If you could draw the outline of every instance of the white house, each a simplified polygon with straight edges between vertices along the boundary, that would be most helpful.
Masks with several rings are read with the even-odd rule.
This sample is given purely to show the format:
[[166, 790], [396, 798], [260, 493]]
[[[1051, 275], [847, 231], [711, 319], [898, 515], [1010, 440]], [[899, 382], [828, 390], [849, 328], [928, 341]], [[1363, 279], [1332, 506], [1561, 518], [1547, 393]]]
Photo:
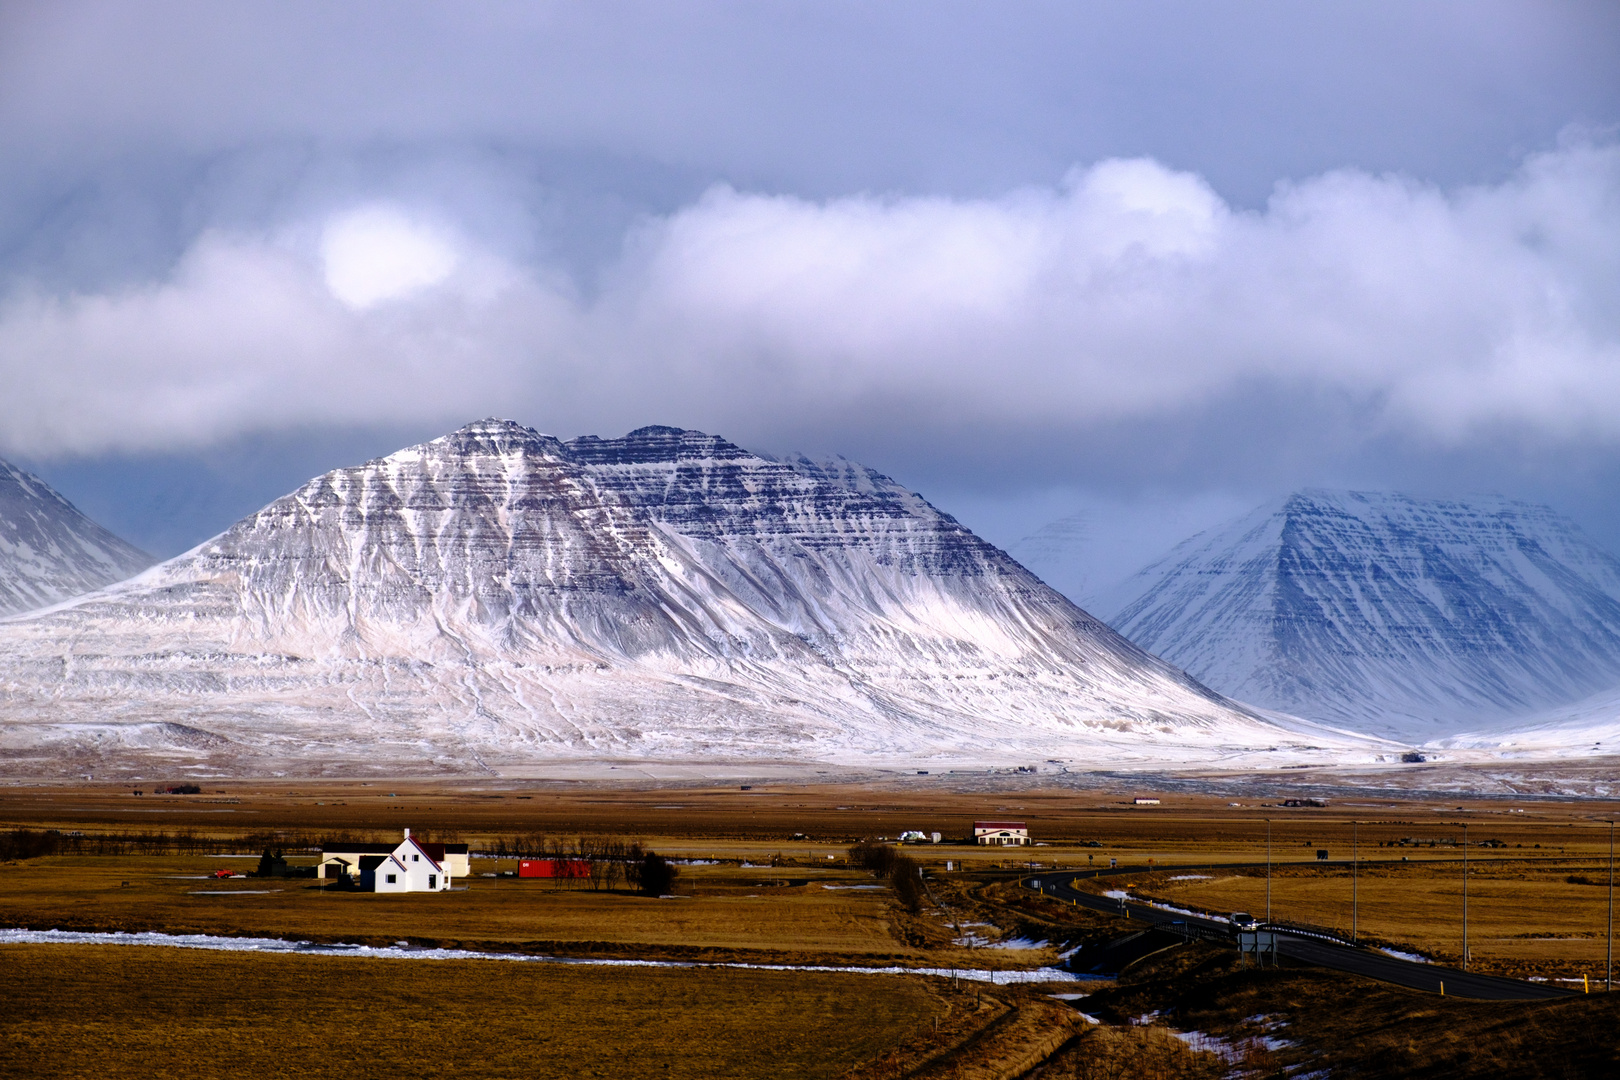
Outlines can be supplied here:
[[[430, 853], [424, 845], [410, 837], [410, 829], [405, 829], [403, 840], [389, 856], [380, 860], [372, 871], [372, 888], [378, 892], [447, 891], [451, 886], [451, 875], [443, 864]], [[362, 888], [364, 883], [364, 866]]]
[[420, 842], [411, 837], [409, 829], [404, 829], [404, 839], [397, 845], [375, 844], [352, 844], [324, 849], [318, 876], [324, 878], [354, 877], [362, 890], [381, 892], [444, 891], [450, 889], [453, 876], [466, 876], [468, 865], [466, 845], [446, 845]]
[[1021, 821], [975, 821], [973, 825], [975, 843], [984, 846], [1027, 846], [1031, 843], [1026, 823]]

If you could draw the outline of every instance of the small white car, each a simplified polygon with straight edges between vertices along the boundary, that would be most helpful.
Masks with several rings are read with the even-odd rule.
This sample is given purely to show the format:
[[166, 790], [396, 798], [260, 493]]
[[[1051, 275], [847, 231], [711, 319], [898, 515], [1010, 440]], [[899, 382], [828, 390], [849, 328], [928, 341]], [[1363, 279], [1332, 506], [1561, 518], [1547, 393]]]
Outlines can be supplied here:
[[1245, 912], [1237, 912], [1230, 915], [1228, 922], [1232, 929], [1238, 931], [1250, 931], [1259, 929], [1260, 922], [1253, 916]]

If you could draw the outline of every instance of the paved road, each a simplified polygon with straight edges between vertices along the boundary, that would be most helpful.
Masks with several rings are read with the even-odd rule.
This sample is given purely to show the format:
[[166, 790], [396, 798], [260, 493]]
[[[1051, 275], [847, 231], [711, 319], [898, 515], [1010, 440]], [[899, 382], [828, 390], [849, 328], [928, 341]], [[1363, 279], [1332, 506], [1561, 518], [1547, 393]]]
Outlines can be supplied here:
[[[1537, 1000], [1567, 997], [1574, 992], [1557, 986], [1478, 974], [1438, 965], [1402, 960], [1377, 951], [1314, 938], [1278, 927], [1276, 931], [1278, 952], [1289, 958], [1430, 992], [1440, 993], [1442, 982], [1447, 995], [1488, 1000]], [[1057, 871], [1031, 874], [1024, 880], [1049, 896], [1100, 911], [1121, 914], [1144, 923], [1162, 925], [1180, 922], [1204, 934], [1228, 936], [1231, 929], [1223, 922], [1078, 890], [1073, 883], [1080, 879], [1144, 873], [1141, 868], [1122, 868], [1113, 870]], [[1164, 866], [1155, 870], [1212, 869], [1206, 866]]]

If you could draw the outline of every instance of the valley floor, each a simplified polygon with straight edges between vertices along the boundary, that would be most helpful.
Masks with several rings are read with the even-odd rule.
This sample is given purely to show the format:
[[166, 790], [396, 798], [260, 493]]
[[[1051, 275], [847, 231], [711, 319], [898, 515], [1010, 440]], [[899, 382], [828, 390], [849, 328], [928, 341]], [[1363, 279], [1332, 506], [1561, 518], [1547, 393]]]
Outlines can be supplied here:
[[[1238, 1056], [1348, 1075], [1481, 1075], [1571, 1075], [1614, 1056], [1610, 998], [1601, 994], [1542, 1005], [1458, 1002], [1316, 970], [1240, 971], [1229, 948], [1189, 945], [1129, 969], [1117, 982], [1076, 983], [1050, 968], [1074, 945], [1110, 940], [1138, 927], [1032, 895], [1017, 879], [1040, 870], [1120, 865], [1136, 895], [1194, 909], [1263, 911], [1269, 821], [1274, 916], [1329, 927], [1357, 927], [1390, 947], [1454, 963], [1460, 956], [1462, 823], [1468, 824], [1472, 966], [1549, 980], [1603, 978], [1609, 805], [1585, 802], [1350, 798], [1321, 807], [1282, 807], [1297, 791], [1280, 781], [1261, 799], [1115, 786], [1076, 787], [1007, 777], [993, 788], [917, 777], [860, 784], [210, 781], [198, 795], [156, 795], [87, 784], [0, 787], [0, 833], [55, 836], [58, 853], [19, 858], [0, 869], [0, 928], [142, 931], [669, 962], [696, 966], [640, 968], [50, 944], [0, 944], [8, 970], [0, 1005], [0, 1074], [122, 1076], [167, 1067], [248, 1075], [405, 1070], [416, 1051], [389, 1044], [364, 1057], [372, 1031], [425, 1032], [438, 1075], [947, 1076], [1102, 1076], [1100, 1061], [1161, 1076], [1223, 1076]], [[307, 865], [320, 838], [388, 839], [408, 825], [421, 838], [468, 841], [480, 856], [453, 893], [395, 896], [332, 893], [307, 878], [213, 878], [214, 870], [247, 871], [265, 846]], [[612, 835], [635, 839], [680, 862], [671, 898], [510, 877], [514, 848]], [[927, 869], [927, 893], [914, 913], [869, 872], [846, 864], [849, 844], [906, 830], [940, 831], [948, 842], [903, 847]], [[1026, 820], [1040, 847], [992, 850], [958, 843], [976, 817]], [[895, 975], [747, 970], [725, 963], [901, 969]], [[1409, 1071], [1389, 1072], [1355, 1046], [1402, 1045]], [[1516, 1071], [1502, 1064], [1534, 1048], [1539, 1060], [1564, 1061], [1577, 1072]], [[902, 972], [1005, 972], [991, 983]]]

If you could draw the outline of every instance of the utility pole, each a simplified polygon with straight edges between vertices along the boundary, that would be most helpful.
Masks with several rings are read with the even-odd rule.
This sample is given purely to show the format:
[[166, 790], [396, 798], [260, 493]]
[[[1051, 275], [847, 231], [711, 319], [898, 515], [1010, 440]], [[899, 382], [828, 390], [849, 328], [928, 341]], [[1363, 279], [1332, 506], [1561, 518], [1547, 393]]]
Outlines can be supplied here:
[[1271, 907], [1271, 864], [1272, 860], [1271, 847], [1271, 819], [1266, 819], [1267, 831], [1267, 866], [1266, 889], [1266, 920], [1269, 924], [1272, 918]]
[[1469, 952], [1468, 945], [1468, 825], [1463, 823], [1464, 839], [1463, 866], [1464, 873], [1463, 888], [1463, 935], [1462, 970], [1466, 971], [1468, 967]]
[[1605, 993], [1612, 991], [1613, 943], [1614, 909], [1615, 853], [1615, 822], [1611, 818], [1610, 823], [1610, 858], [1608, 894], [1608, 939], [1606, 961]]
[[1352, 847], [1353, 854], [1352, 871], [1352, 944], [1356, 943], [1358, 939], [1358, 849], [1357, 829], [1358, 822], [1352, 821], [1353, 832]]

